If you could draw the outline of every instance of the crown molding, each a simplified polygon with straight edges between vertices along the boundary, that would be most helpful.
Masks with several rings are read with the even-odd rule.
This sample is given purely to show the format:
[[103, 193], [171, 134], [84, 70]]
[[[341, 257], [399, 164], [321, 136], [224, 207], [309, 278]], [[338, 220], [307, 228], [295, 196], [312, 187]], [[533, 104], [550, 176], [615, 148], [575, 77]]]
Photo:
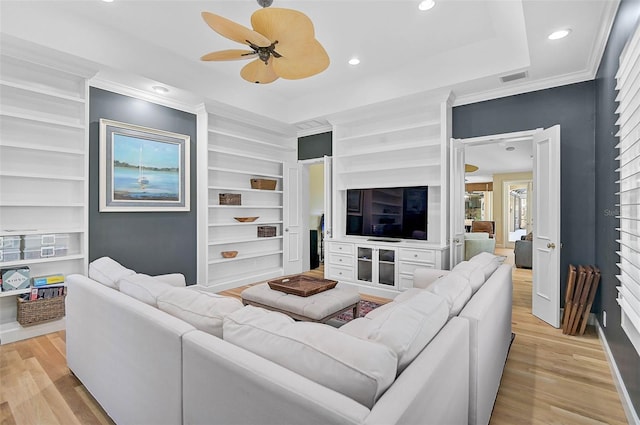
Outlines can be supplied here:
[[320, 134], [333, 131], [333, 126], [330, 124], [327, 124], [320, 126], [306, 129], [302, 130], [298, 130], [297, 135], [298, 138], [303, 137], [309, 136], [317, 134]]
[[181, 102], [166, 96], [167, 95], [159, 95], [131, 87], [129, 86], [97, 76], [89, 80], [89, 86], [106, 90], [123, 95], [129, 96], [134, 98], [147, 101], [151, 103], [194, 114], [197, 114], [199, 108], [202, 103], [202, 101], [193, 104]]
[[504, 88], [465, 95], [461, 95], [456, 98], [453, 104], [454, 107], [486, 101], [521, 94], [562, 86], [592, 80], [595, 78], [595, 73], [590, 70], [586, 70], [578, 72], [564, 75], [558, 77], [550, 78], [519, 84]]
[[605, 8], [601, 21], [608, 23], [608, 25], [604, 25], [599, 28], [595, 43], [595, 47], [592, 51], [587, 63], [587, 69], [591, 71], [593, 78], [595, 78], [601, 62], [615, 19], [619, 7], [620, 1], [605, 2]]

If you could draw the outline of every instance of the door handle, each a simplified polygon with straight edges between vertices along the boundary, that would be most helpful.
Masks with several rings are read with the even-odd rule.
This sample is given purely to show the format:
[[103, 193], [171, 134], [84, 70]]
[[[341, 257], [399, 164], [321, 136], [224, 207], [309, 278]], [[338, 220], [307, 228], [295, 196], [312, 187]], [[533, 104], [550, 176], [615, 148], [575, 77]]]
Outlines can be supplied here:
[[548, 243], [547, 246], [547, 248], [554, 249], [556, 247], [554, 243]]
[[287, 228], [285, 228], [285, 232], [289, 232], [289, 229]]

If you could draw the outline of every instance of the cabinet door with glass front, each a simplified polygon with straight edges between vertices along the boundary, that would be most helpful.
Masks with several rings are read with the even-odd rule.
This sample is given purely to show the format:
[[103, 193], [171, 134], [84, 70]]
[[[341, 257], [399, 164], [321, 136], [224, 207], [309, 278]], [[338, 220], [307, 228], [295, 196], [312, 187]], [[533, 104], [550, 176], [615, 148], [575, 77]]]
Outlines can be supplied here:
[[356, 276], [358, 281], [362, 283], [377, 284], [386, 286], [395, 287], [396, 283], [396, 249], [391, 249], [368, 246], [357, 246], [357, 259]]

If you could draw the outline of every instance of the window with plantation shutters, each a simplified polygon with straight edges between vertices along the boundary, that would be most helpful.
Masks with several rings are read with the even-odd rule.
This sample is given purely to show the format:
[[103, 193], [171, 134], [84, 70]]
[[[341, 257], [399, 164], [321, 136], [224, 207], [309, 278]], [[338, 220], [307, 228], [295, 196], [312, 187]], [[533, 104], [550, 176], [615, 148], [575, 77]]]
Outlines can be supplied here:
[[618, 207], [619, 211], [619, 240], [619, 273], [617, 277], [620, 283], [618, 287], [618, 302], [622, 310], [622, 327], [640, 355], [640, 31], [636, 31], [621, 54], [619, 69], [616, 76], [619, 106], [617, 110], [619, 131], [617, 135], [619, 139], [618, 149], [619, 175]]

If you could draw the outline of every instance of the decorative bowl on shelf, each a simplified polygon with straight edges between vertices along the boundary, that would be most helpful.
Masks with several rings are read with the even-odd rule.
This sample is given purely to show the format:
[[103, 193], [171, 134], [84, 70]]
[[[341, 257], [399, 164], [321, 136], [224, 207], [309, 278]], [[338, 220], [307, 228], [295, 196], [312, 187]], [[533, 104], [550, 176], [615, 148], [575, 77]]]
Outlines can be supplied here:
[[237, 256], [238, 252], [239, 251], [222, 251], [221, 253], [222, 257], [227, 258], [233, 258]]
[[240, 222], [252, 222], [259, 218], [258, 216], [254, 217], [234, 217], [234, 219]]

